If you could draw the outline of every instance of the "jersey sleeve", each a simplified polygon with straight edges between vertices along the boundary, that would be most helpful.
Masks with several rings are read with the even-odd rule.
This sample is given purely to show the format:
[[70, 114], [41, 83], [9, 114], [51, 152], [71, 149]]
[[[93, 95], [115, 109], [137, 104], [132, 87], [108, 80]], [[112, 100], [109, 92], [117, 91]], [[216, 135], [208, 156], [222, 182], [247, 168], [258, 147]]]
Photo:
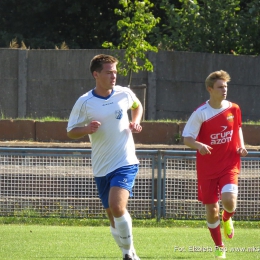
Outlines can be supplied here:
[[237, 117], [238, 115], [238, 125], [240, 129], [242, 126], [242, 120], [241, 111], [239, 106], [237, 106], [238, 108], [237, 115], [238, 113]]
[[128, 100], [129, 106], [128, 104], [128, 109], [136, 109], [138, 106], [139, 101], [135, 94], [130, 88], [126, 88], [126, 92], [128, 96]]
[[202, 121], [199, 115], [198, 111], [194, 111], [191, 115], [186, 124], [183, 131], [182, 136], [185, 137], [191, 137], [195, 139], [196, 139], [199, 133], [201, 127]]
[[87, 115], [85, 108], [85, 103], [83, 99], [81, 98], [79, 98], [76, 102], [72, 109], [68, 122], [67, 128], [67, 132], [71, 131], [73, 128], [77, 127], [81, 127], [85, 126], [88, 122]]

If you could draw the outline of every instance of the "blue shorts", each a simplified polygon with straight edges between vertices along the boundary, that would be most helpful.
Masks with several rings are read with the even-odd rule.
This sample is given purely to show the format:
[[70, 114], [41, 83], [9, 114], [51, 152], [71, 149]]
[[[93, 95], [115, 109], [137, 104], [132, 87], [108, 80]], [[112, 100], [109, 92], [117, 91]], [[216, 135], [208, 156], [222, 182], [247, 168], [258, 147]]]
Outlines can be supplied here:
[[99, 195], [99, 197], [105, 209], [110, 207], [109, 206], [108, 200], [109, 196], [109, 192], [111, 187], [120, 187], [129, 191], [129, 192], [131, 198], [133, 196], [132, 191], [137, 173], [138, 173], [139, 166], [140, 165], [137, 164], [133, 165], [129, 165], [121, 167], [106, 175], [107, 176], [100, 177], [96, 177], [94, 178], [96, 183]]

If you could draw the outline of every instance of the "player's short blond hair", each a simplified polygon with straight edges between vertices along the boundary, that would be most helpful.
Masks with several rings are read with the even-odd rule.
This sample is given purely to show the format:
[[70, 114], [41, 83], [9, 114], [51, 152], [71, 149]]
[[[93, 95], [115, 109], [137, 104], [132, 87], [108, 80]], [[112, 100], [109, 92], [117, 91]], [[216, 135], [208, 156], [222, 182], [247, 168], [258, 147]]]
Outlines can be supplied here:
[[103, 64], [108, 63], [118, 63], [118, 59], [110, 55], [103, 54], [99, 54], [99, 55], [94, 56], [90, 63], [90, 71], [92, 75], [94, 71], [100, 72], [103, 68]]
[[213, 88], [214, 83], [218, 80], [221, 79], [227, 82], [229, 82], [231, 79], [230, 75], [225, 71], [221, 70], [213, 72], [206, 78], [205, 82], [206, 88], [209, 87]]

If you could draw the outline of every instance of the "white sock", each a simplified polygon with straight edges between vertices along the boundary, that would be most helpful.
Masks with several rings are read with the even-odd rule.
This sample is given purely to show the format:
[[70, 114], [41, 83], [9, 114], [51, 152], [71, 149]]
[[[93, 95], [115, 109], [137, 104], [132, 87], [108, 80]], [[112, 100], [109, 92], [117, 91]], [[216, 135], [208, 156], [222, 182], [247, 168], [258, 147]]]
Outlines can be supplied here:
[[117, 229], [116, 229], [111, 226], [110, 225], [110, 230], [113, 237], [119, 247], [122, 251], [123, 253], [123, 248], [122, 248], [123, 246], [120, 239]]
[[[119, 247], [123, 254], [123, 246], [120, 239], [117, 229], [116, 229], [111, 226], [110, 225], [110, 230], [113, 237], [116, 242], [116, 243]], [[136, 254], [136, 253], [133, 243], [133, 239], [130, 247], [131, 252], [135, 254]]]
[[115, 225], [115, 229], [117, 230], [122, 247], [123, 254], [129, 254], [130, 256], [131, 252], [130, 251], [133, 239], [132, 238], [132, 220], [130, 215], [126, 210], [126, 213], [122, 216], [118, 218], [114, 218]]

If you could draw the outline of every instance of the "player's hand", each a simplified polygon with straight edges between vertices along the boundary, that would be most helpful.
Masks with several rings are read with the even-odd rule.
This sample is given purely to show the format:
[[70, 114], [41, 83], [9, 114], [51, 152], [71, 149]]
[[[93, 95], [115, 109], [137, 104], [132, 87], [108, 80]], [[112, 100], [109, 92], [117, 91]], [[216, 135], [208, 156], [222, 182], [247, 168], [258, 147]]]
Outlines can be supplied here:
[[248, 151], [244, 148], [240, 147], [242, 148], [238, 148], [237, 151], [237, 153], [241, 155], [239, 156], [245, 157], [248, 153]]
[[200, 148], [198, 150], [201, 155], [211, 154], [211, 151], [209, 151], [213, 149], [213, 148], [205, 144], [202, 144]]
[[130, 122], [129, 127], [132, 133], [140, 133], [142, 130], [142, 126], [141, 125], [136, 123]]
[[91, 121], [87, 126], [89, 129], [89, 134], [95, 133], [97, 131], [101, 124], [99, 121]]

